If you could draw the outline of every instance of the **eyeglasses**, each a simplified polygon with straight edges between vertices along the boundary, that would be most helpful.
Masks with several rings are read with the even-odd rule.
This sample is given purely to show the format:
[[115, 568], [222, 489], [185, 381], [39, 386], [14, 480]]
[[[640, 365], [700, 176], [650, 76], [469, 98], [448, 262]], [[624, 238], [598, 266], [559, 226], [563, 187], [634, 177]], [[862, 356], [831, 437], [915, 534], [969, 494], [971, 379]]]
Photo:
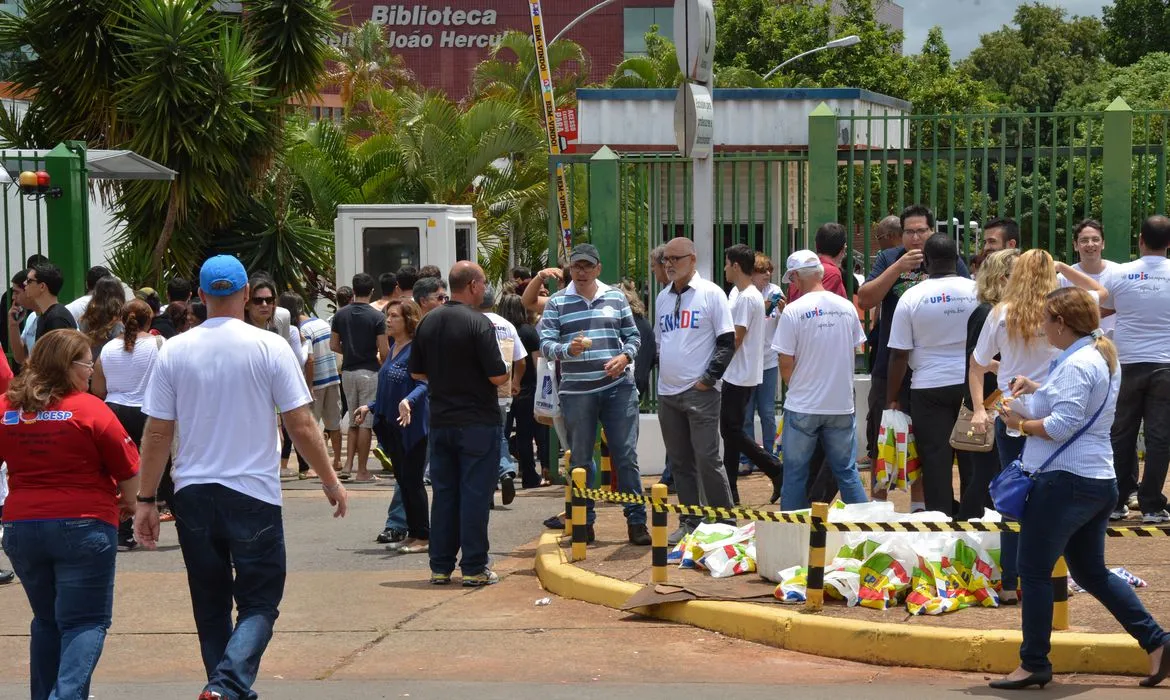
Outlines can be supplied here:
[[676, 256], [664, 255], [662, 259], [666, 262], [673, 264], [677, 264], [682, 261], [687, 259], [693, 257], [693, 254], [685, 254]]
[[251, 302], [255, 305], [262, 306], [267, 305], [271, 305], [275, 304], [275, 299], [272, 297], [252, 297]]
[[77, 361], [73, 361], [72, 363], [86, 368], [86, 369], [93, 370], [94, 366], [94, 362]]
[[38, 279], [30, 277], [26, 278], [25, 287], [29, 284], [37, 283], [41, 282]]
[[925, 236], [931, 233], [931, 228], [916, 228], [914, 229], [905, 229], [903, 232], [904, 235], [911, 236]]
[[449, 295], [445, 294], [440, 294], [435, 296], [435, 299], [440, 302], [445, 302], [449, 300], [450, 299]]

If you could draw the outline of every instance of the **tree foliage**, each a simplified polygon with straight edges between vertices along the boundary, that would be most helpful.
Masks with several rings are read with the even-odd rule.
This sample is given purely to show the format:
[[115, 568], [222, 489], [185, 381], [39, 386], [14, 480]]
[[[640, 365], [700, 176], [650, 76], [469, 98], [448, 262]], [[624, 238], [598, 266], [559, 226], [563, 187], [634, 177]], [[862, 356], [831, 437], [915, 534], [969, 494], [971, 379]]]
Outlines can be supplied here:
[[1113, 64], [1120, 66], [1127, 66], [1136, 63], [1147, 54], [1155, 52], [1170, 53], [1170, 0], [1114, 0], [1102, 8], [1105, 33], [1105, 55]]

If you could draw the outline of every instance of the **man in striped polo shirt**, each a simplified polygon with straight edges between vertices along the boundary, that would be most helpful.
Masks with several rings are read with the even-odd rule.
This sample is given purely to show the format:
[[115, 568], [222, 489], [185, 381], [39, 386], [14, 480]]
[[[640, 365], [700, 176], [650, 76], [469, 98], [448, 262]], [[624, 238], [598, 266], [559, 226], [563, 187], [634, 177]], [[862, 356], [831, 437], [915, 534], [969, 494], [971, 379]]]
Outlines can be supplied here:
[[[641, 342], [630, 307], [622, 291], [598, 281], [601, 265], [598, 250], [588, 243], [573, 247], [570, 255], [571, 283], [559, 294], [548, 298], [540, 326], [541, 352], [545, 357], [560, 360], [562, 376], [559, 391], [573, 467], [592, 469], [596, 429], [599, 419], [605, 432], [620, 491], [640, 495], [642, 488], [636, 455], [639, 415], [632, 363]], [[643, 546], [651, 545], [644, 505], [625, 504], [629, 542]], [[594, 541], [594, 508], [591, 499], [587, 504], [587, 541]]]

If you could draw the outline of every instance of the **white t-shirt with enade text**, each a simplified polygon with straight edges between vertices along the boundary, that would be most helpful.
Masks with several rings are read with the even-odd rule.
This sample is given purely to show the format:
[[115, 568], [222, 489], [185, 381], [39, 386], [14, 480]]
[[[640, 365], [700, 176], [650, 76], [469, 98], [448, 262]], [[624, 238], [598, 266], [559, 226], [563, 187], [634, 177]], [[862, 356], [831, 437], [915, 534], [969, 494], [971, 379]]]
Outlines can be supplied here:
[[165, 343], [160, 350], [143, 405], [143, 412], [156, 419], [175, 421], [179, 439], [179, 448], [172, 472], [176, 492], [190, 485], [216, 483], [273, 505], [281, 505], [277, 412], [289, 412], [313, 401], [298, 360], [284, 337], [233, 318], [215, 317]]
[[744, 290], [729, 300], [734, 327], [744, 327], [746, 332], [723, 377], [726, 382], [743, 387], [754, 387], [759, 385], [763, 378], [763, 339], [766, 323], [763, 298], [758, 289], [749, 284]]
[[660, 292], [656, 301], [655, 335], [659, 351], [658, 394], [663, 395], [678, 395], [693, 387], [704, 375], [715, 352], [715, 338], [734, 331], [728, 298], [720, 287], [702, 278], [696, 271], [680, 296], [675, 294], [673, 283]]
[[979, 304], [974, 280], [958, 275], [924, 280], [908, 290], [900, 297], [893, 316], [888, 345], [889, 349], [910, 350], [909, 365], [912, 371], [911, 389], [925, 389], [958, 385], [966, 383], [966, 354], [967, 320]]
[[776, 334], [772, 342], [772, 352], [794, 356], [795, 362], [783, 408], [794, 412], [821, 415], [842, 415], [854, 413], [853, 375], [855, 358], [855, 348], [865, 342], [865, 334], [855, 308], [851, 302], [832, 292], [818, 291], [802, 295], [781, 312]]
[[[1104, 268], [1101, 273], [1092, 273], [1086, 272], [1082, 267], [1080, 262], [1070, 266], [1074, 269], [1085, 274], [1100, 283], [1105, 274], [1113, 267], [1115, 267], [1118, 263], [1108, 260], [1103, 260]], [[1116, 324], [1116, 314], [1100, 319], [1100, 328], [1112, 337]], [[1058, 283], [1060, 287], [1064, 288], [1076, 286], [1063, 275], [1058, 275]]]
[[1142, 256], [1136, 260], [1109, 268], [1101, 278], [1101, 284], [1110, 294], [1101, 307], [1116, 310], [1116, 322], [1113, 339], [1117, 347], [1120, 364], [1146, 363], [1170, 363], [1170, 259], [1160, 256]]
[[988, 366], [999, 355], [998, 389], [1006, 394], [1010, 393], [1009, 385], [1015, 376], [1025, 376], [1039, 384], [1047, 378], [1050, 362], [1061, 352], [1048, 343], [1045, 333], [1039, 328], [1029, 344], [1020, 338], [1009, 337], [1005, 317], [1007, 305], [999, 304], [989, 313], [972, 354], [973, 359], [981, 365]]

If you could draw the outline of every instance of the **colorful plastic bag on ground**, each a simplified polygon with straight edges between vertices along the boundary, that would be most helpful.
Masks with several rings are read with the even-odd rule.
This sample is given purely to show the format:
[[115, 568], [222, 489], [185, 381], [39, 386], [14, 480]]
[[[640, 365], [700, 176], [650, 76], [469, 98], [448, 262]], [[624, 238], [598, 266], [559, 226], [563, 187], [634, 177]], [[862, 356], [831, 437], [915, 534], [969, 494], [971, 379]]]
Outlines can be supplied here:
[[875, 487], [879, 489], [900, 489], [907, 490], [920, 476], [920, 467], [912, 424], [908, 415], [900, 411], [884, 410], [882, 416], [877, 443], [877, 458], [873, 466], [875, 478]]
[[906, 600], [908, 611], [913, 615], [937, 615], [974, 606], [995, 607], [999, 604], [994, 591], [993, 581], [999, 578], [998, 570], [990, 555], [975, 543], [960, 537], [948, 539], [939, 552], [920, 553], [912, 577], [911, 591]]
[[708, 570], [713, 578], [723, 578], [757, 571], [754, 542], [746, 542], [724, 545], [706, 553], [698, 563], [699, 567]]
[[[824, 587], [825, 595], [830, 598], [845, 601], [847, 606], [856, 606], [859, 600], [860, 577], [858, 571], [861, 562], [849, 559], [836, 559], [825, 569]], [[780, 583], [774, 591], [774, 597], [786, 603], [805, 603], [807, 596], [807, 567], [795, 566], [779, 572]]]
[[902, 561], [914, 561], [915, 555], [909, 546], [901, 543], [890, 542], [881, 544], [864, 559], [858, 568], [860, 580], [859, 595], [859, 602], [861, 606], [879, 610], [885, 610], [898, 605], [908, 592], [911, 581], [911, 576]]
[[668, 555], [668, 563], [677, 563], [682, 568], [708, 569], [712, 576], [718, 578], [756, 571], [755, 536], [754, 522], [739, 528], [721, 523], [705, 523], [700, 525], [691, 533], [682, 539]]

